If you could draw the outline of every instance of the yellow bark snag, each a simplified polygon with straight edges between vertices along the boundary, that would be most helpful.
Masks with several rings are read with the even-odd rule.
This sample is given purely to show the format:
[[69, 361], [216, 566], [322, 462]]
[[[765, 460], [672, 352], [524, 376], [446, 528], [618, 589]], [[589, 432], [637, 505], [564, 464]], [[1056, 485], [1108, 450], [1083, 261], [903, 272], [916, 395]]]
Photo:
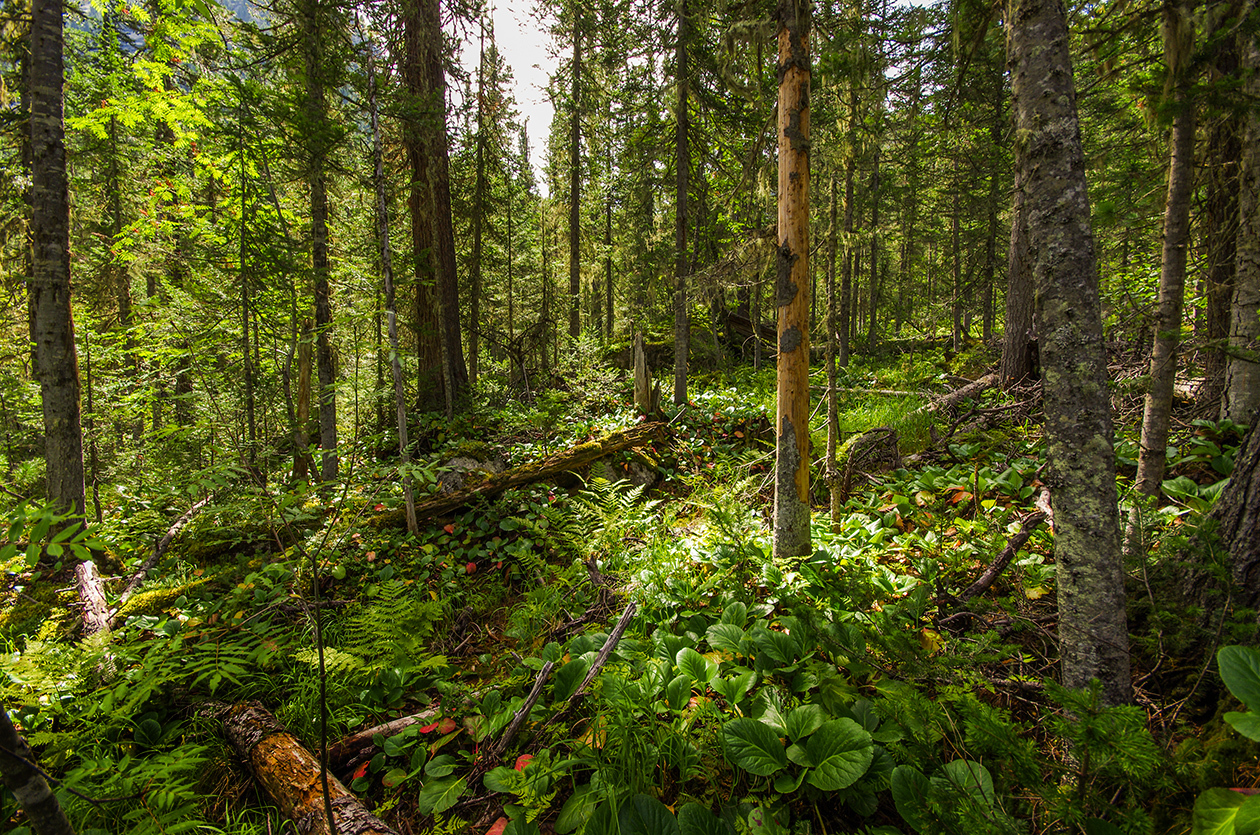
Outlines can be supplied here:
[[[223, 717], [226, 738], [272, 800], [293, 822], [300, 835], [330, 835], [318, 759], [305, 749], [297, 739], [287, 732], [275, 717], [258, 702], [245, 702], [232, 706]], [[337, 835], [398, 835], [395, 831], [368, 811], [357, 797], [329, 774], [328, 787]]]
[[809, 408], [809, 329], [810, 285], [808, 259], [809, 245], [809, 123], [810, 64], [809, 45], [810, 10], [808, 0], [778, 0], [778, 240], [776, 290], [778, 348], [777, 371], [777, 444], [774, 539], [775, 556], [793, 556], [810, 554], [809, 467], [810, 463]]

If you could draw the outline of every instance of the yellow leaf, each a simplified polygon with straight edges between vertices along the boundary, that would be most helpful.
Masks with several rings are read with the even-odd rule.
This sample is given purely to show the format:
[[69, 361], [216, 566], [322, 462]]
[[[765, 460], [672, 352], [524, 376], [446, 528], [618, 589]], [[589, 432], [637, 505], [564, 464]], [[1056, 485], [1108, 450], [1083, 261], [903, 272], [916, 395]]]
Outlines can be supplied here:
[[921, 629], [919, 641], [922, 648], [930, 654], [935, 654], [941, 651], [944, 646], [944, 640], [938, 632], [927, 628]]
[[1035, 600], [1044, 596], [1049, 592], [1043, 587], [1037, 586], [1035, 587], [1024, 589], [1024, 593], [1027, 598], [1031, 600]]

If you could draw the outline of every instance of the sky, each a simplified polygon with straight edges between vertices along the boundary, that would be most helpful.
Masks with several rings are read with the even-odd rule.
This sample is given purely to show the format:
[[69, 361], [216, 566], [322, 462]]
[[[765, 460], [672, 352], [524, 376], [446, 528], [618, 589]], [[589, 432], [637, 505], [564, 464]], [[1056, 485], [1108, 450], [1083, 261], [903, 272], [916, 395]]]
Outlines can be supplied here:
[[[550, 38], [533, 14], [535, 3], [530, 0], [493, 0], [492, 10], [497, 44], [513, 74], [515, 87], [513, 91], [522, 120], [527, 119], [532, 161], [540, 191], [546, 194], [546, 181], [541, 175], [547, 137], [549, 133], [553, 114], [553, 107], [546, 93], [546, 86], [557, 62], [549, 53]], [[478, 43], [475, 35], [463, 45], [462, 61], [465, 67], [475, 74], [478, 58]]]

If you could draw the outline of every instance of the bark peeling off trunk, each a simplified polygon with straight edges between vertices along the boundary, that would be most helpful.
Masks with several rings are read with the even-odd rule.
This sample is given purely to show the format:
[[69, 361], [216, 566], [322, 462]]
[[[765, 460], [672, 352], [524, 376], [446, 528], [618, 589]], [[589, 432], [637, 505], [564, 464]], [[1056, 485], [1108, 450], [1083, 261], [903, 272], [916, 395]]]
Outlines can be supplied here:
[[[225, 735], [235, 751], [248, 766], [268, 795], [293, 822], [301, 835], [328, 835], [328, 821], [325, 808], [319, 761], [285, 730], [275, 717], [257, 702], [244, 702], [229, 708], [223, 719]], [[328, 787], [337, 835], [398, 835], [393, 829], [370, 813], [339, 781], [329, 774]]]

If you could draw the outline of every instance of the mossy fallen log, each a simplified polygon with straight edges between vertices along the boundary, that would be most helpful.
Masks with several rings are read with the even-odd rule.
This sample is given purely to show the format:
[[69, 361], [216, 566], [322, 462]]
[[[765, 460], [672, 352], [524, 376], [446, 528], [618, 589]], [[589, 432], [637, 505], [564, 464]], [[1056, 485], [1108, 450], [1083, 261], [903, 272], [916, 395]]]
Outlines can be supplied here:
[[[496, 474], [491, 474], [482, 482], [462, 489], [416, 498], [416, 514], [419, 519], [431, 518], [451, 512], [479, 500], [492, 497], [509, 489], [552, 479], [563, 474], [581, 470], [604, 456], [663, 440], [666, 426], [658, 421], [639, 425], [605, 435], [557, 452], [544, 459]], [[400, 509], [378, 514], [368, 523], [376, 527], [403, 527], [406, 523], [404, 510]]]
[[[329, 835], [329, 826], [319, 760], [308, 751], [259, 702], [238, 703], [224, 712], [222, 721], [226, 738], [274, 803], [294, 822], [297, 832], [303, 835]], [[346, 789], [342, 783], [329, 773], [327, 794], [337, 835], [398, 835], [393, 829], [370, 813], [358, 798]]]

